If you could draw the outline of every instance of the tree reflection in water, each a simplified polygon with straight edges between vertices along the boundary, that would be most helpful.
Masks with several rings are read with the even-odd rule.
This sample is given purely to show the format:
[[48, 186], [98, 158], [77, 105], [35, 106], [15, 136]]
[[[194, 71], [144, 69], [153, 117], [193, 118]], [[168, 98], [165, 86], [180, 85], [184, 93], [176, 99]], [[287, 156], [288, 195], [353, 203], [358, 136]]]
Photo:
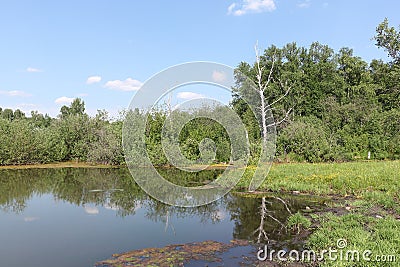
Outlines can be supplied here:
[[[257, 243], [261, 243], [268, 240], [289, 240], [291, 237], [284, 227], [287, 219], [290, 214], [306, 207], [320, 205], [319, 200], [293, 197], [283, 197], [255, 194], [229, 194], [217, 201], [207, 205], [190, 208], [177, 207], [164, 204], [147, 196], [134, 181], [126, 168], [60, 168], [58, 169], [42, 169], [0, 170], [0, 210], [7, 212], [22, 213], [26, 207], [29, 200], [36, 195], [52, 194], [55, 200], [65, 201], [79, 207], [91, 206], [95, 205], [115, 210], [117, 215], [123, 217], [130, 215], [134, 215], [139, 207], [145, 209], [145, 217], [152, 221], [165, 223], [165, 231], [176, 231], [170, 220], [171, 217], [184, 218], [196, 216], [203, 223], [208, 222], [217, 223], [224, 219], [233, 221], [232, 238], [251, 240]], [[161, 170], [164, 175], [168, 175], [168, 180], [177, 184], [189, 186], [204, 184], [205, 180], [213, 181], [224, 170], [206, 170], [199, 174], [192, 174], [176, 170]]]

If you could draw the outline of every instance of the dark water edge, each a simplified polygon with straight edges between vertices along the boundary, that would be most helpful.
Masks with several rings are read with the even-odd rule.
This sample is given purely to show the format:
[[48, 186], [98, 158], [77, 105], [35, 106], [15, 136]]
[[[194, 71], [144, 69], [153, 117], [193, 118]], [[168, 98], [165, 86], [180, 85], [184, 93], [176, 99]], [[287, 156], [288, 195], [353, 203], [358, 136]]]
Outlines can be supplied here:
[[[177, 244], [210, 240], [226, 243], [233, 239], [247, 240], [255, 244], [267, 240], [258, 240], [255, 230], [260, 227], [260, 208], [264, 198], [267, 210], [275, 218], [284, 223], [290, 215], [283, 204], [278, 200], [267, 195], [251, 196], [243, 196], [236, 194], [229, 194], [218, 201], [205, 206], [194, 208], [183, 208], [167, 206], [147, 196], [135, 183], [127, 169], [123, 168], [62, 168], [52, 169], [0, 170], [0, 237], [0, 266], [41, 266], [92, 266], [97, 262], [110, 258], [114, 254], [133, 250]], [[268, 236], [271, 246], [286, 249], [298, 249], [303, 245], [294, 234], [282, 228], [280, 224], [268, 218], [262, 225]], [[214, 179], [224, 170], [208, 170], [193, 175], [175, 170], [161, 171], [172, 181], [183, 184], [201, 184]], [[317, 210], [323, 208], [326, 200], [318, 198], [299, 196], [280, 195], [292, 213], [310, 207]], [[250, 249], [250, 256], [255, 247], [233, 248], [222, 261], [231, 266], [236, 266], [236, 255], [242, 250]], [[205, 266], [200, 262], [194, 261], [184, 266]]]

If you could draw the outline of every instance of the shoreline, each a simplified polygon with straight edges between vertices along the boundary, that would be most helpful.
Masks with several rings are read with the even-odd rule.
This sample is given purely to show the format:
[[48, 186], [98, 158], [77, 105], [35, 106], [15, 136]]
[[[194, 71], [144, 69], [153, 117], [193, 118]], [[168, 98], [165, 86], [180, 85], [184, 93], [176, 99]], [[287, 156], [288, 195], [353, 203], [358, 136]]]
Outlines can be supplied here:
[[[10, 165], [1, 165], [0, 170], [5, 169], [40, 169], [63, 168], [127, 168], [127, 165], [117, 165], [103, 164], [83, 162], [68, 161], [68, 162], [45, 163], [43, 164], [32, 164]], [[224, 169], [231, 165], [225, 164], [213, 164], [204, 169], [207, 170], [218, 169]], [[190, 168], [194, 170], [199, 169], [203, 169], [204, 165], [194, 165]], [[172, 168], [174, 167], [168, 166], [156, 166], [156, 168]]]
[[[128, 165], [115, 165], [95, 163], [84, 162], [70, 161], [65, 162], [45, 163], [24, 164], [16, 165], [0, 165], [0, 169], [33, 169], [38, 168], [42, 169], [51, 168], [126, 168]], [[357, 161], [335, 162], [320, 162], [316, 163], [302, 162], [273, 162], [271, 166], [288, 165], [319, 165], [346, 164], [357, 163], [364, 162], [362, 163], [372, 162], [395, 162], [399, 160], [355, 160]], [[217, 164], [212, 164], [205, 168], [205, 170], [224, 169], [232, 165], [219, 163]], [[194, 165], [189, 168], [194, 170], [199, 169], [203, 169], [205, 165]], [[164, 168], [166, 169], [175, 167], [167, 165], [165, 166], [154, 166], [157, 168]], [[256, 168], [256, 165], [248, 165], [247, 168]]]
[[48, 163], [40, 164], [32, 164], [10, 165], [6, 165], [0, 166], [0, 170], [3, 169], [41, 169], [60, 168], [115, 168], [124, 167], [121, 165], [116, 165], [98, 164], [94, 164], [83, 162], [79, 162], [69, 161], [67, 162]]

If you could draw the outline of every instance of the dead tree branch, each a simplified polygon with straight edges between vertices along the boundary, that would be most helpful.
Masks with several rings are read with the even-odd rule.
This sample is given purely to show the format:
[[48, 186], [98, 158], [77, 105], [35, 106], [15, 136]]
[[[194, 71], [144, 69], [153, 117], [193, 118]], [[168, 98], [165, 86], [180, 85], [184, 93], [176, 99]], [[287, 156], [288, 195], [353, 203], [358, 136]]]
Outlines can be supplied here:
[[[257, 242], [258, 244], [262, 242], [262, 238], [265, 241], [269, 240], [268, 236], [265, 230], [264, 231], [264, 227], [267, 217], [271, 219], [277, 223], [283, 228], [286, 229], [286, 225], [278, 219], [271, 214], [272, 213], [268, 211], [266, 203], [270, 203], [266, 200], [266, 197], [262, 197], [261, 199], [260, 214], [260, 225], [254, 230], [253, 234], [254, 234], [258, 233], [257, 238]], [[282, 203], [289, 215], [293, 215], [289, 208], [287, 204], [282, 198], [274, 196], [271, 196], [271, 198], [275, 199]]]

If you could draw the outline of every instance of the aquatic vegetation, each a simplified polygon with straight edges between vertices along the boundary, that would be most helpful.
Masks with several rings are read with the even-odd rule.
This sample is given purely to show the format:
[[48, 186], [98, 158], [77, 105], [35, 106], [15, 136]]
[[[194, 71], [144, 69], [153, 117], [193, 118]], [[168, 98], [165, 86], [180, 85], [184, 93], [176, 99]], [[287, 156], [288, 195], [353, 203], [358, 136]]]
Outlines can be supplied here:
[[248, 246], [249, 242], [245, 240], [233, 240], [229, 243], [224, 243], [213, 241], [196, 242], [192, 243], [170, 245], [160, 248], [147, 248], [119, 254], [114, 254], [112, 259], [102, 261], [97, 263], [96, 266], [109, 267], [138, 266], [158, 266], [162, 267], [177, 266], [184, 266], [184, 263], [188, 262], [191, 260], [202, 260], [212, 262], [217, 262], [222, 260], [218, 257], [218, 254], [226, 251], [234, 247], [241, 246]]

